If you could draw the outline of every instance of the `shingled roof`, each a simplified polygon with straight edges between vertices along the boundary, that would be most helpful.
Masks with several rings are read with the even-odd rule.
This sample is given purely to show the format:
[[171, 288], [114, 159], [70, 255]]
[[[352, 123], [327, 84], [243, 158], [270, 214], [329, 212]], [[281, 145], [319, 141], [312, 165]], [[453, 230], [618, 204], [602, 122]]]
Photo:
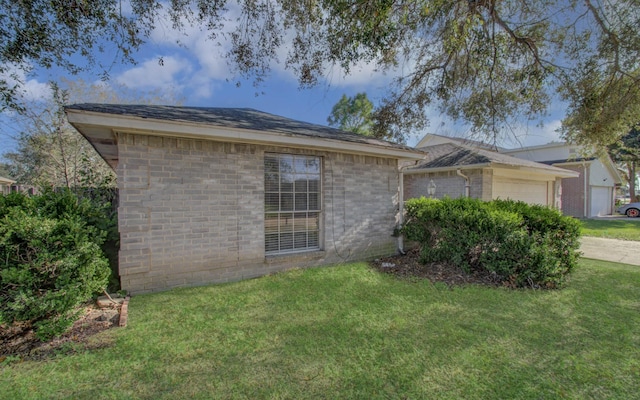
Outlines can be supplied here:
[[69, 121], [89, 140], [110, 165], [115, 166], [117, 162], [117, 140], [115, 132], [122, 131], [150, 132], [155, 135], [185, 137], [251, 143], [260, 143], [278, 145], [297, 145], [329, 149], [341, 149], [345, 152], [414, 159], [424, 157], [423, 152], [407, 146], [343, 131], [329, 127], [291, 119], [247, 108], [184, 107], [157, 105], [128, 105], [87, 103], [71, 105], [65, 108]]
[[423, 160], [416, 165], [405, 169], [405, 173], [412, 173], [429, 172], [435, 170], [468, 169], [495, 166], [530, 169], [553, 174], [564, 177], [572, 177], [577, 174], [571, 171], [531, 161], [520, 159], [495, 152], [477, 148], [459, 143], [446, 143], [437, 145], [420, 148], [428, 153]]
[[16, 183], [16, 181], [12, 179], [0, 176], [0, 184], [7, 184], [7, 185], [11, 184]]

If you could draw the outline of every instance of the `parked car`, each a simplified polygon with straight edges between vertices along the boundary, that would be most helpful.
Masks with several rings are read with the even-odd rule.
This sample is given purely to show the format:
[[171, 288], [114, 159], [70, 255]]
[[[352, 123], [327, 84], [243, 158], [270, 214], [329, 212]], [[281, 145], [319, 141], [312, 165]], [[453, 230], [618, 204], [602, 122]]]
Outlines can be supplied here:
[[627, 215], [629, 217], [639, 217], [640, 215], [640, 202], [633, 202], [635, 203], [631, 203], [623, 205], [617, 209], [618, 213]]

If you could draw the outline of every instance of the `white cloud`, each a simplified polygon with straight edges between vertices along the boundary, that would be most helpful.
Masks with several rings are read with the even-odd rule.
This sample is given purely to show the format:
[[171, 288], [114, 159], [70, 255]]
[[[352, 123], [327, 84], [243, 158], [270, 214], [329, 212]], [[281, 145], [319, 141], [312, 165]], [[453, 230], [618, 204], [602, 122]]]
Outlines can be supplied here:
[[346, 74], [344, 68], [337, 66], [327, 68], [327, 74], [326, 79], [329, 84], [340, 87], [359, 87], [385, 85], [390, 82], [395, 74], [394, 71], [387, 73], [382, 72], [377, 63], [371, 62], [367, 63], [361, 62], [350, 67], [349, 74]]
[[225, 55], [225, 49], [217, 46], [212, 43], [204, 37], [200, 36], [192, 45], [193, 50], [192, 53], [198, 60], [201, 70], [198, 72], [211, 79], [222, 80], [228, 79], [233, 77], [227, 62]]
[[36, 101], [40, 100], [44, 101], [51, 98], [51, 89], [49, 84], [41, 82], [35, 79], [29, 79], [23, 84], [22, 98], [29, 101]]
[[[192, 25], [185, 21], [182, 31], [174, 29], [169, 17], [165, 10], [157, 20], [156, 27], [151, 34], [151, 43], [161, 46], [167, 46], [176, 49], [176, 51], [184, 51], [196, 60], [199, 67], [198, 71], [198, 75], [204, 74], [204, 76], [212, 79], [221, 80], [227, 79], [232, 77], [225, 55], [232, 46], [227, 35], [221, 34], [214, 40], [209, 37], [209, 32], [199, 26]], [[224, 15], [230, 21], [226, 23], [225, 31], [229, 31], [235, 27], [235, 11], [231, 10]]]
[[30, 67], [22, 68], [16, 65], [7, 65], [5, 73], [0, 73], [0, 79], [5, 80], [9, 86], [17, 85], [19, 100], [27, 102], [36, 101], [44, 101], [51, 98], [51, 89], [49, 83], [27, 78], [27, 71], [31, 69]]
[[187, 76], [192, 72], [193, 68], [191, 64], [188, 60], [174, 56], [159, 56], [145, 61], [139, 65], [124, 72], [116, 77], [116, 81], [130, 88], [159, 89], [180, 89], [184, 86], [183, 82], [185, 74]]
[[[197, 26], [193, 26], [185, 22], [182, 32], [174, 29], [166, 11], [157, 20], [156, 28], [151, 33], [151, 43], [164, 47], [168, 46], [180, 51], [185, 51], [197, 61], [197, 73], [199, 82], [203, 77], [220, 81], [234, 78], [234, 75], [227, 61], [227, 54], [231, 48], [231, 43], [228, 34], [221, 33], [214, 39], [209, 38], [209, 32]], [[326, 83], [332, 86], [343, 87], [362, 87], [374, 85], [386, 85], [398, 71], [391, 71], [388, 75], [378, 71], [378, 66], [375, 62], [368, 63], [360, 62], [350, 68], [349, 74], [345, 74], [344, 69], [339, 66], [326, 66]], [[288, 34], [284, 41], [285, 45], [277, 49], [277, 57], [280, 62], [272, 62], [271, 67], [271, 73], [275, 78], [291, 82], [297, 82], [297, 78], [291, 69], [287, 69], [284, 62], [291, 49], [293, 34]], [[231, 32], [236, 28], [239, 9], [237, 5], [232, 5], [229, 11], [224, 15], [225, 21], [224, 32]]]

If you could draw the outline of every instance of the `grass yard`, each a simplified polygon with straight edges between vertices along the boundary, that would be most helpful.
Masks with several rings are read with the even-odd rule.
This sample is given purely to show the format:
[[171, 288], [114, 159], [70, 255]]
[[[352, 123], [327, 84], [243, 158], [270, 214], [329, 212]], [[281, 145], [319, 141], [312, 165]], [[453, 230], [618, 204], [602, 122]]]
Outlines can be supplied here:
[[363, 263], [289, 272], [232, 284], [177, 290], [131, 298], [128, 327], [105, 332], [99, 337], [113, 339], [111, 347], [60, 355], [46, 361], [4, 362], [0, 367], [0, 398], [13, 399], [180, 399], [184, 398], [209, 399], [387, 399], [410, 398], [451, 399], [640, 399], [640, 268], [584, 259], [567, 288], [557, 291], [510, 290], [473, 286], [449, 288], [443, 284], [404, 281], [376, 272]]
[[637, 241], [640, 241], [640, 218], [629, 218], [625, 219], [589, 219], [581, 220], [582, 226], [582, 235], [587, 236]]

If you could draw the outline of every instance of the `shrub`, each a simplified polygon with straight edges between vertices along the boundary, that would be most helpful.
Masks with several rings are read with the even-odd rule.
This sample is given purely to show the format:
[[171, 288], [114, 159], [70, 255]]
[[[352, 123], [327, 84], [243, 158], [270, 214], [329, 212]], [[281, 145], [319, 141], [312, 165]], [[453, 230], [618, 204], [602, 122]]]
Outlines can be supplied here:
[[563, 284], [568, 274], [575, 268], [579, 254], [579, 223], [571, 218], [563, 216], [556, 210], [541, 206], [533, 206], [511, 200], [486, 202], [476, 199], [463, 198], [438, 200], [422, 198], [409, 200], [406, 204], [406, 221], [401, 231], [408, 239], [420, 243], [422, 262], [446, 262], [459, 266], [466, 271], [478, 270], [491, 272], [508, 284], [520, 287], [557, 287]]
[[64, 332], [75, 320], [74, 310], [93, 295], [106, 287], [110, 273], [108, 263], [100, 247], [106, 236], [106, 232], [98, 228], [95, 221], [91, 222], [91, 214], [100, 219], [89, 201], [79, 200], [70, 192], [56, 193], [51, 192], [40, 196], [28, 197], [18, 193], [0, 197], [0, 323], [11, 323], [17, 321], [27, 321], [34, 325], [37, 337], [44, 340]]
[[79, 216], [85, 224], [93, 229], [93, 241], [99, 245], [109, 260], [109, 265], [111, 270], [109, 288], [112, 292], [120, 289], [118, 266], [119, 234], [117, 228], [117, 216], [116, 209], [113, 203], [117, 203], [117, 191], [112, 188], [77, 188], [73, 191], [69, 190], [54, 191], [49, 189], [37, 196], [27, 196], [21, 193], [14, 193], [4, 196], [0, 196], [0, 219], [4, 216], [11, 207], [19, 207], [32, 214], [54, 219], [63, 218], [67, 216]]

